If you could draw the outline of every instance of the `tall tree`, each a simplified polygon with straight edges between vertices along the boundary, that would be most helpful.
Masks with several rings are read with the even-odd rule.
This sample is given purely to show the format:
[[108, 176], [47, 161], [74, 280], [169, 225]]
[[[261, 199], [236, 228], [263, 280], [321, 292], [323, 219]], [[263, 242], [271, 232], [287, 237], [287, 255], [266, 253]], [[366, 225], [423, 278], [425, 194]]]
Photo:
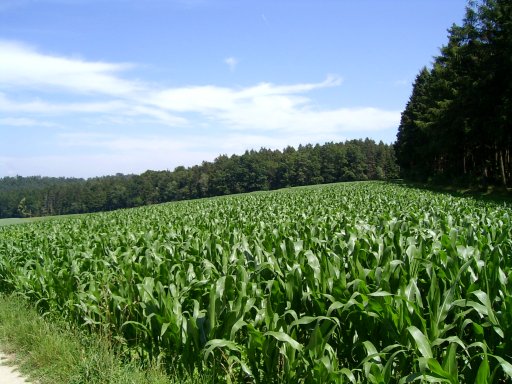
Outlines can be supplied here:
[[403, 113], [395, 146], [398, 161], [405, 177], [425, 179], [432, 177], [450, 179], [455, 178], [480, 182], [488, 180], [506, 185], [510, 182], [512, 169], [510, 154], [511, 149], [512, 77], [510, 69], [512, 65], [512, 5], [510, 0], [484, 0], [480, 2], [470, 1], [466, 9], [466, 14], [461, 26], [453, 25], [449, 30], [448, 42], [442, 49], [431, 70], [423, 68], [415, 81], [412, 94]]

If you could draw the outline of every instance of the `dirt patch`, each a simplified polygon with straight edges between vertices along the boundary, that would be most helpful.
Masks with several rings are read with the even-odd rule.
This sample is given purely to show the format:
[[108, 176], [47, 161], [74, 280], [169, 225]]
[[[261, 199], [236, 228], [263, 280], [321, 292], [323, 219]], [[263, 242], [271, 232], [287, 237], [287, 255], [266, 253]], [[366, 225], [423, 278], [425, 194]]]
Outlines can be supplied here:
[[19, 372], [16, 366], [12, 365], [12, 358], [5, 354], [0, 351], [0, 382], [3, 384], [26, 384], [31, 383], [23, 377]]

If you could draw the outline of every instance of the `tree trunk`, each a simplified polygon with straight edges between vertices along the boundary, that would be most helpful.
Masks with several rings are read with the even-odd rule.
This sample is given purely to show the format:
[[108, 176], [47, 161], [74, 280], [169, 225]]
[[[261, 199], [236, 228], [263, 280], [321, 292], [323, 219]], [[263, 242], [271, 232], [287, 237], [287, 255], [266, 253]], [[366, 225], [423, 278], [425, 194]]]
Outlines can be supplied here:
[[501, 150], [499, 153], [500, 163], [501, 173], [503, 185], [506, 187], [507, 185], [504, 164], [503, 158], [503, 154]]
[[510, 152], [508, 148], [505, 152], [505, 166], [507, 178], [507, 180], [509, 180], [511, 176], [511, 171], [510, 156]]

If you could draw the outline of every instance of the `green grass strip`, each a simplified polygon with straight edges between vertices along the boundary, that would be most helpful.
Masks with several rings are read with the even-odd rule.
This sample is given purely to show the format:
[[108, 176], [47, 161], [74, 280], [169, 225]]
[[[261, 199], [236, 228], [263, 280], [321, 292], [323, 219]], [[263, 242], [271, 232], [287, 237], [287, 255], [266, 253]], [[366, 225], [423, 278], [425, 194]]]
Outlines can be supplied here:
[[134, 363], [124, 363], [119, 360], [108, 343], [95, 336], [87, 335], [68, 326], [58, 320], [42, 317], [22, 299], [14, 296], [0, 296], [0, 348], [4, 352], [15, 356], [15, 362], [20, 366], [20, 371], [32, 381], [41, 383], [64, 384], [101, 384], [140, 384], [181, 383], [191, 382], [191, 380], [177, 379], [171, 379], [157, 367], [142, 369]]

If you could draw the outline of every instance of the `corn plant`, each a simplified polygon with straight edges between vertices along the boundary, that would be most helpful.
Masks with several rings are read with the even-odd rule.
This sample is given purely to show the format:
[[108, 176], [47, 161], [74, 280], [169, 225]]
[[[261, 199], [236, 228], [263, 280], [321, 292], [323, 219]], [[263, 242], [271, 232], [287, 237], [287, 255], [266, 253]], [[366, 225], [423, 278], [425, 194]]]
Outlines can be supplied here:
[[327, 185], [175, 203], [0, 228], [0, 291], [15, 292], [34, 302], [42, 312], [58, 313], [70, 321], [108, 336], [127, 358], [164, 364], [171, 369], [190, 373], [208, 371], [217, 381], [264, 383], [403, 383], [417, 381], [452, 383], [488, 383], [512, 380], [512, 224], [510, 207], [382, 183], [370, 182]]

